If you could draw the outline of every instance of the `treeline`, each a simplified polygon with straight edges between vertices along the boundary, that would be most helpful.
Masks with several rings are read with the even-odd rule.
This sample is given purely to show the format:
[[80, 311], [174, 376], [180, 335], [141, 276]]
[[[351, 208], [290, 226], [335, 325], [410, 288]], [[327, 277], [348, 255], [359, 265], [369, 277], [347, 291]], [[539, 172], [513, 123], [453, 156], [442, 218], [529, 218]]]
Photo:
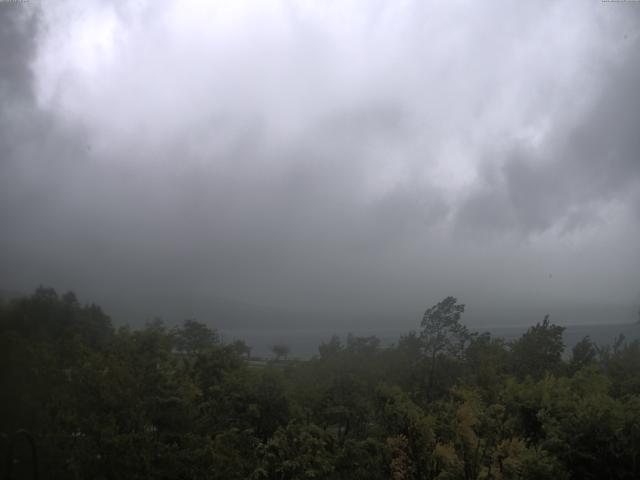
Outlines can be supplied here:
[[427, 310], [418, 330], [403, 337], [394, 346], [382, 348], [377, 337], [334, 337], [319, 346], [318, 355], [308, 362], [280, 363], [259, 367], [248, 365], [248, 347], [241, 342], [223, 345], [215, 331], [193, 320], [173, 329], [156, 320], [141, 329], [114, 328], [108, 316], [96, 305], [81, 305], [72, 292], [59, 296], [52, 289], [40, 288], [31, 296], [0, 305], [0, 412], [5, 478], [33, 478], [36, 467], [39, 478], [102, 479], [367, 479], [640, 479], [640, 342], [617, 341], [601, 349], [585, 338], [563, 357], [562, 328], [544, 319], [511, 344], [487, 334], [473, 334], [460, 322], [465, 308], [450, 296]]

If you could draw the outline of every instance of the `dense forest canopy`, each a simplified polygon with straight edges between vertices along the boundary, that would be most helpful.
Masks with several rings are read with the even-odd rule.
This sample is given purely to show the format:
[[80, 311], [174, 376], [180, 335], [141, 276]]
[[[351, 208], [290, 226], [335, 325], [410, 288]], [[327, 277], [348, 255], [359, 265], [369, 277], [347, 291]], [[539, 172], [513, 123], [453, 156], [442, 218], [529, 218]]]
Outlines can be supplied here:
[[143, 329], [114, 328], [108, 315], [98, 306], [81, 304], [73, 293], [59, 295], [51, 288], [39, 288], [31, 296], [8, 301], [0, 305], [0, 430], [8, 458], [3, 478], [38, 478], [107, 479], [165, 478], [204, 479], [635, 479], [640, 478], [640, 342], [619, 339], [610, 346], [596, 346], [587, 336], [563, 357], [562, 329], [546, 318], [513, 342], [469, 331], [463, 324], [464, 306], [451, 296], [427, 309], [417, 331], [409, 333], [387, 348], [376, 337], [334, 336], [318, 346], [318, 355], [308, 361], [287, 360], [287, 345], [273, 345], [275, 361], [250, 362], [250, 347], [240, 341], [225, 345], [216, 331], [192, 318], [171, 329], [160, 320], [149, 321]]

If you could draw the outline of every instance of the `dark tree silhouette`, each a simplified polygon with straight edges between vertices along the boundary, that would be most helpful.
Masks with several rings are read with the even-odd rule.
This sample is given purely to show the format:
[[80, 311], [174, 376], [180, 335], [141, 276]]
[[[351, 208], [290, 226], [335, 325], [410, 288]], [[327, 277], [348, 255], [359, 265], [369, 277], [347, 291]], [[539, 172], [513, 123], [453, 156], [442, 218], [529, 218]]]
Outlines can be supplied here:
[[272, 346], [271, 350], [274, 354], [276, 356], [276, 360], [280, 360], [283, 359], [286, 361], [290, 352], [290, 347], [284, 344], [277, 344]]

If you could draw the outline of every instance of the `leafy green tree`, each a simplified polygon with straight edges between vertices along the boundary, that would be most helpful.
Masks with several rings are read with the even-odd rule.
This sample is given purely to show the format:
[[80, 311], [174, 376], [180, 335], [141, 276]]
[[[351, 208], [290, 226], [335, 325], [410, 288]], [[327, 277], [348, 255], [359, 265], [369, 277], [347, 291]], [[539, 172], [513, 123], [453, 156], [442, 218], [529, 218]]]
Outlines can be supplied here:
[[375, 354], [380, 349], [380, 339], [375, 336], [371, 336], [361, 337], [350, 333], [347, 335], [346, 350], [352, 354], [357, 355], [367, 356]]
[[315, 425], [303, 425], [291, 423], [285, 427], [279, 428], [269, 440], [259, 448], [260, 461], [251, 478], [260, 479], [300, 480], [307, 479], [329, 478], [334, 469], [331, 446], [332, 440], [329, 434]]
[[433, 456], [436, 443], [434, 431], [434, 419], [428, 415], [417, 405], [399, 388], [380, 385], [376, 392], [377, 408], [377, 415], [387, 437], [386, 444], [390, 458], [389, 472], [392, 477], [399, 478], [418, 479], [427, 478], [432, 469]]
[[497, 400], [502, 385], [503, 379], [507, 373], [509, 353], [505, 341], [500, 338], [494, 338], [488, 333], [483, 333], [472, 338], [465, 352], [465, 369], [467, 373], [467, 380], [471, 383], [481, 387], [486, 395], [492, 399]]
[[422, 328], [421, 337], [427, 368], [427, 385], [429, 390], [433, 389], [439, 357], [448, 355], [457, 358], [462, 358], [466, 345], [473, 336], [465, 325], [460, 322], [462, 314], [465, 309], [465, 304], [458, 304], [456, 298], [450, 296], [426, 310], [421, 323]]
[[603, 367], [607, 373], [612, 382], [612, 395], [615, 397], [622, 397], [626, 395], [637, 395], [640, 391], [640, 340], [637, 339], [631, 342], [627, 342], [623, 335], [614, 342], [612, 349], [607, 350], [602, 348], [599, 354]]
[[272, 346], [271, 350], [274, 355], [275, 355], [276, 361], [283, 359], [286, 361], [288, 356], [290, 352], [290, 347], [284, 344], [276, 344]]
[[208, 396], [208, 392], [213, 388], [219, 386], [229, 374], [243, 367], [245, 363], [243, 359], [234, 345], [221, 345], [211, 348], [197, 355], [189, 365], [191, 376], [205, 398]]
[[287, 424], [291, 418], [291, 400], [287, 393], [287, 385], [283, 374], [278, 368], [250, 368], [243, 367], [236, 370], [225, 372], [220, 379], [207, 385], [202, 391], [203, 397], [199, 407], [200, 414], [199, 423], [204, 431], [222, 431], [232, 428], [236, 428], [242, 431], [249, 430], [252, 435], [265, 442], [279, 427]]
[[250, 429], [242, 430], [234, 427], [222, 431], [216, 435], [211, 446], [212, 456], [212, 463], [210, 467], [210, 478], [222, 480], [243, 480], [249, 478], [256, 469], [258, 460], [256, 453], [260, 446], [259, 439], [255, 437]]
[[587, 335], [576, 344], [572, 349], [572, 354], [569, 366], [571, 371], [575, 372], [594, 363], [596, 360], [598, 352], [597, 347], [591, 340], [589, 336]]
[[172, 332], [175, 344], [176, 350], [189, 354], [196, 354], [204, 351], [218, 344], [219, 340], [217, 332], [206, 325], [193, 319], [188, 319], [183, 322], [182, 326], [174, 328]]
[[325, 426], [330, 426], [335, 430], [338, 441], [342, 444], [351, 436], [358, 435], [364, 432], [370, 412], [370, 393], [364, 379], [350, 372], [342, 372], [332, 377], [332, 381], [322, 393], [320, 414], [321, 424]]
[[338, 450], [334, 457], [334, 465], [335, 469], [332, 478], [339, 480], [388, 480], [386, 473], [387, 469], [385, 454], [386, 447], [379, 438], [369, 436], [363, 439], [354, 438], [346, 440]]
[[251, 347], [248, 345], [242, 340], [235, 340], [231, 345], [236, 352], [240, 355], [246, 357], [247, 360], [250, 360], [251, 356]]
[[410, 332], [406, 335], [401, 336], [397, 344], [382, 350], [379, 354], [379, 360], [376, 367], [382, 376], [384, 382], [400, 386], [403, 390], [417, 394], [424, 380], [423, 373], [423, 368], [424, 362], [421, 338], [414, 332]]
[[319, 352], [321, 358], [325, 359], [340, 352], [344, 348], [340, 339], [337, 335], [333, 335], [328, 342], [322, 342], [318, 348]]
[[551, 324], [549, 320], [549, 315], [546, 315], [543, 321], [528, 329], [526, 333], [513, 343], [511, 355], [512, 367], [518, 377], [523, 379], [526, 375], [530, 375], [535, 379], [540, 379], [547, 372], [556, 374], [561, 372], [563, 367], [562, 356], [564, 345], [562, 336], [565, 328], [557, 325]]
[[522, 480], [561, 480], [569, 478], [567, 470], [557, 458], [544, 449], [534, 445], [528, 445], [522, 438], [512, 438], [503, 441], [499, 444], [489, 474], [486, 478]]

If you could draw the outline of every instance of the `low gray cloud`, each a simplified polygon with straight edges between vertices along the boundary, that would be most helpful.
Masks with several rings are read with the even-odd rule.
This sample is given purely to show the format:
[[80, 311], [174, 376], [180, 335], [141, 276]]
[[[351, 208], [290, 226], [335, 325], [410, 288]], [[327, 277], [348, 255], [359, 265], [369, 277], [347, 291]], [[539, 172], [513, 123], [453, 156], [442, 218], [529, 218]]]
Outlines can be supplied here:
[[[629, 59], [621, 65], [611, 66], [592, 104], [581, 117], [560, 121], [546, 144], [536, 148], [519, 141], [494, 154], [499, 159], [482, 174], [482, 182], [468, 197], [457, 212], [459, 224], [480, 228], [504, 230], [519, 229], [525, 234], [545, 231], [557, 226], [565, 234], [603, 220], [607, 204], [621, 202], [626, 204], [640, 186], [640, 140], [637, 127], [640, 123], [640, 101], [636, 92], [640, 79], [640, 62]], [[636, 29], [632, 49], [640, 46]]]
[[437, 2], [337, 2], [313, 5], [294, 2], [207, 4], [192, 2], [94, 2], [31, 5], [1, 4], [0, 123], [0, 289], [27, 290], [40, 283], [77, 290], [83, 298], [97, 300], [122, 319], [137, 320], [158, 313], [173, 319], [194, 315], [227, 324], [274, 322], [280, 317], [305, 325], [329, 320], [413, 321], [424, 307], [445, 295], [456, 294], [486, 315], [496, 303], [520, 301], [530, 305], [593, 301], [631, 304], [637, 301], [639, 260], [632, 255], [638, 238], [638, 96], [639, 17], [597, 3], [562, 1], [515, 7], [511, 2], [442, 4]]

